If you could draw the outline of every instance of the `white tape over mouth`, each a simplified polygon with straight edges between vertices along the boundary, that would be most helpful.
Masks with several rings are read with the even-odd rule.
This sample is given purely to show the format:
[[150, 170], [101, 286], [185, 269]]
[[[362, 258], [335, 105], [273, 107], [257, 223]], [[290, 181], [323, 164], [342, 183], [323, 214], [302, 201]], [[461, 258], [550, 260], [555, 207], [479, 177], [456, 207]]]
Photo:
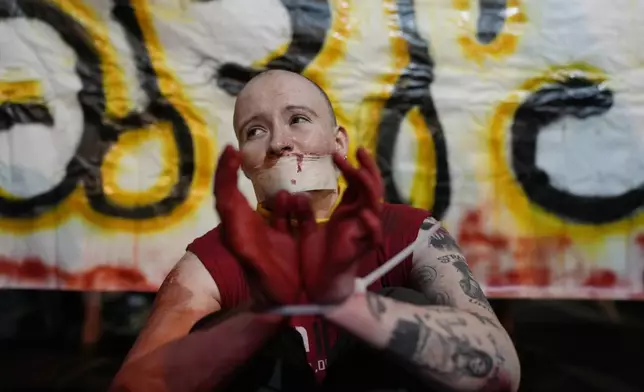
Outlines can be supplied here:
[[320, 190], [336, 190], [338, 186], [338, 180], [339, 174], [330, 155], [321, 156], [307, 155], [290, 155], [279, 158], [271, 168], [258, 170], [250, 175], [258, 201], [261, 202], [274, 195], [281, 190], [285, 190], [292, 193]]

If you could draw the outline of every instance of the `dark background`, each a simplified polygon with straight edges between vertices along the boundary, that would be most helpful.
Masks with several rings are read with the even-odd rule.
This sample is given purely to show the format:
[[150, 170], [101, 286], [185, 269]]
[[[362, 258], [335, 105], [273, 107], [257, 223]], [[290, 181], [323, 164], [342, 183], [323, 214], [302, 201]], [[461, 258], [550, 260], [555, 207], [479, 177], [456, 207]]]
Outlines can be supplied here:
[[[102, 391], [106, 389], [147, 316], [154, 294], [126, 293], [107, 293], [101, 295], [102, 332], [95, 345], [82, 345], [82, 336], [86, 293], [53, 291], [1, 290], [0, 298], [0, 391], [33, 389]], [[497, 300], [492, 302], [503, 323], [511, 330], [522, 364], [522, 391], [596, 391], [627, 392], [644, 390], [642, 353], [644, 349], [644, 302], [609, 302], [554, 300]]]

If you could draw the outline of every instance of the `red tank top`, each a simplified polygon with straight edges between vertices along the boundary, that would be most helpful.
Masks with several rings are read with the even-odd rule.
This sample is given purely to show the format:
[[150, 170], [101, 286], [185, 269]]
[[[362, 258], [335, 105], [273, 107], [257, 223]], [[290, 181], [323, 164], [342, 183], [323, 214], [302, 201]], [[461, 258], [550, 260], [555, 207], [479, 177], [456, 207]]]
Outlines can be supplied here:
[[[249, 289], [244, 272], [239, 264], [223, 245], [220, 238], [220, 231], [217, 227], [191, 242], [187, 249], [198, 257], [215, 280], [220, 292], [222, 308], [227, 309], [236, 307], [249, 299]], [[427, 211], [421, 210], [405, 205], [385, 204], [380, 217], [384, 231], [384, 242], [380, 247], [365, 255], [360, 262], [359, 275], [364, 276], [377, 268], [415, 240], [422, 221], [430, 215]], [[338, 327], [317, 316], [300, 316], [292, 318], [291, 325], [302, 335], [309, 362], [320, 382], [326, 374], [327, 354], [337, 339]], [[380, 280], [369, 287], [369, 291], [378, 291], [384, 287], [408, 287], [409, 275], [412, 264], [411, 255]]]

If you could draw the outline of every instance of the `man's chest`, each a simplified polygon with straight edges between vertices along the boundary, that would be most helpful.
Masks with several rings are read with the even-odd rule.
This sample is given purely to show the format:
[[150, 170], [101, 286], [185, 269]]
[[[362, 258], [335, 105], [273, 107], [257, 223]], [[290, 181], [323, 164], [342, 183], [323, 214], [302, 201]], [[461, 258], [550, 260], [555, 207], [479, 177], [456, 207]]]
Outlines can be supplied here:
[[[304, 350], [305, 350], [308, 362], [315, 374], [316, 378], [320, 381], [324, 379], [328, 365], [328, 358], [335, 346], [341, 331], [337, 326], [327, 321], [321, 316], [298, 316], [292, 318], [290, 324], [301, 336]], [[382, 281], [376, 281], [370, 288], [370, 290], [379, 291], [383, 286]]]
[[327, 365], [327, 358], [336, 342], [339, 330], [334, 325], [327, 322], [321, 317], [317, 316], [302, 316], [291, 319], [291, 325], [301, 336], [303, 345], [309, 364], [318, 378], [322, 378], [326, 371]]

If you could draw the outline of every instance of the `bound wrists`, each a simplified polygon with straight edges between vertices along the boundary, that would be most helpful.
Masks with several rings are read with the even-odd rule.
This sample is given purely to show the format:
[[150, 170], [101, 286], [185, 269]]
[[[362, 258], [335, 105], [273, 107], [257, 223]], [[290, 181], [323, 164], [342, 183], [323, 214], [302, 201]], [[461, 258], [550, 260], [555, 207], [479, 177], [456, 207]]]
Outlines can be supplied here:
[[354, 308], [354, 304], [361, 299], [365, 295], [361, 293], [353, 293], [348, 296], [344, 298], [341, 302], [331, 305], [329, 305], [327, 310], [324, 314], [325, 318], [326, 318], [332, 321], [335, 319], [341, 318], [351, 314]]

